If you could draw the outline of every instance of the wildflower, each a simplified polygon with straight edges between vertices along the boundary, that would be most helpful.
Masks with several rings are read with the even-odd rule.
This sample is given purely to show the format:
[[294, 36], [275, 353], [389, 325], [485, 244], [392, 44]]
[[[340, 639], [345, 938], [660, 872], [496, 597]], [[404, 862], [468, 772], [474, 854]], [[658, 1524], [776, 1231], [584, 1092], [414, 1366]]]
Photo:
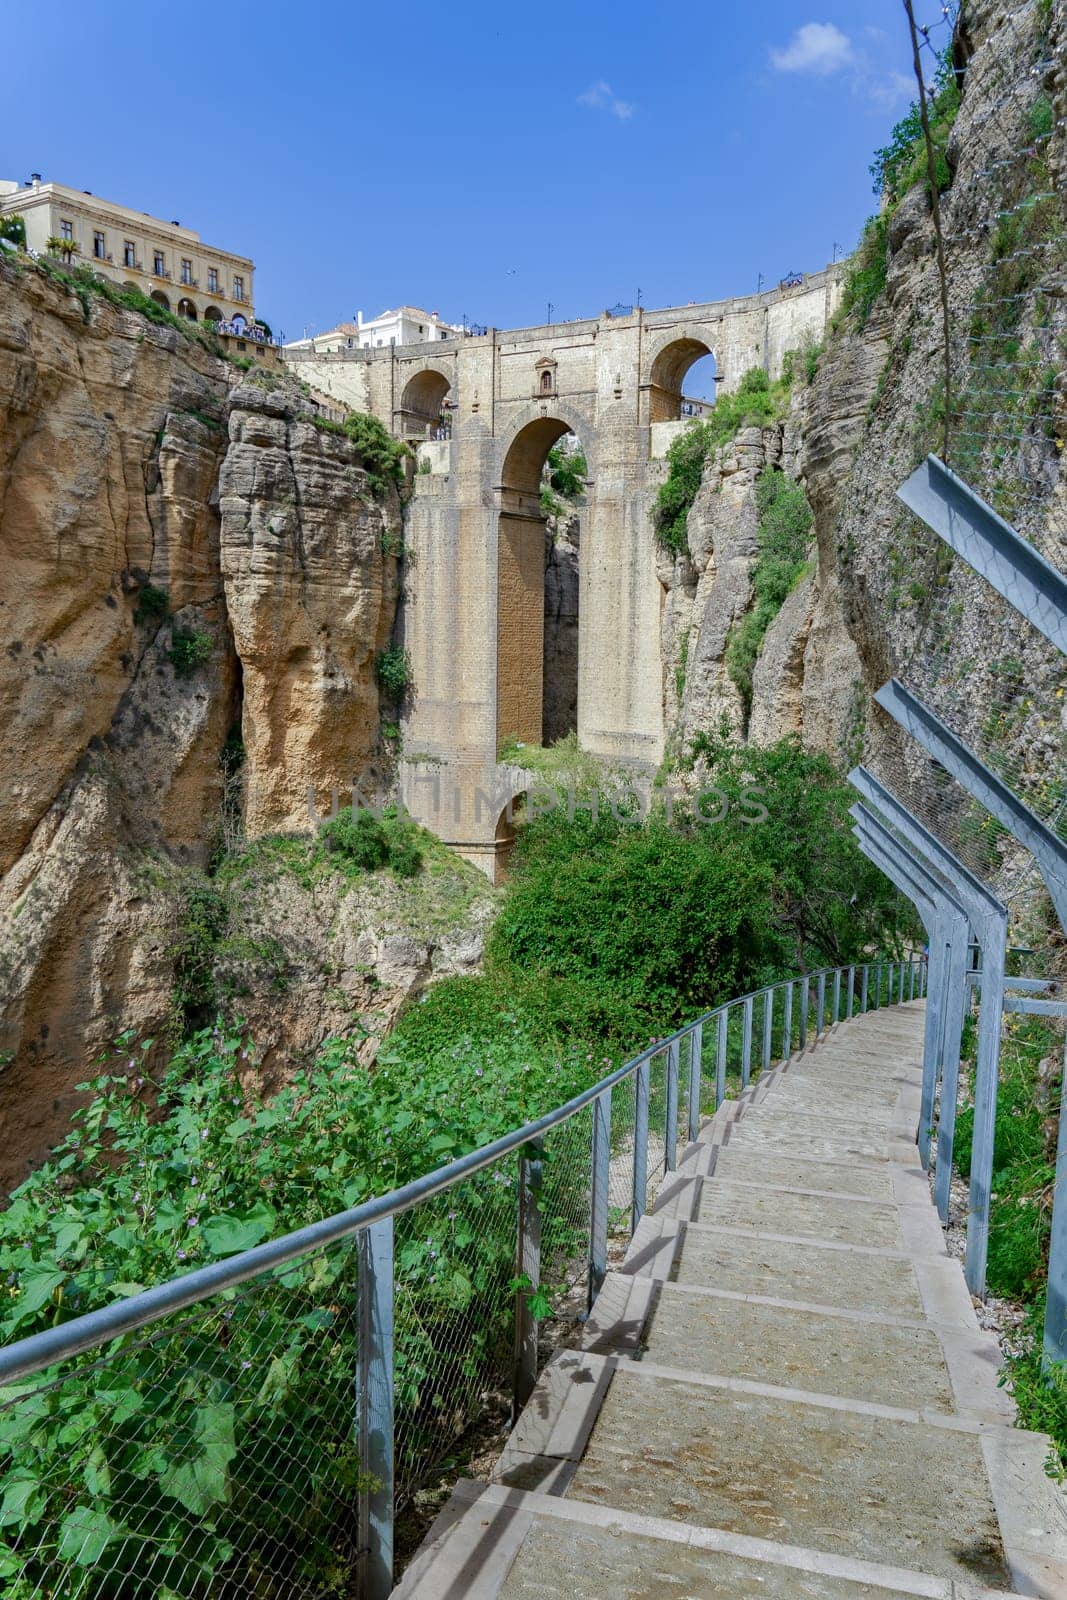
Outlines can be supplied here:
[[191, 1228], [197, 1226], [199, 1220], [197, 1215], [194, 1215], [187, 1219], [187, 1226]]

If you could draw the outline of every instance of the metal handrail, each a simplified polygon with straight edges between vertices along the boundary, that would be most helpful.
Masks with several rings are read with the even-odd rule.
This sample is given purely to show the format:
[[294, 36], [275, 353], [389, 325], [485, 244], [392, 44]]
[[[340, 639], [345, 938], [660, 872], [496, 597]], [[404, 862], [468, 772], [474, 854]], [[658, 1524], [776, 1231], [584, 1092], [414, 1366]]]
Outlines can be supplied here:
[[[66, 1323], [0, 1347], [0, 1384], [8, 1383], [88, 1351], [273, 1269], [418, 1206], [558, 1127], [635, 1074], [645, 1064], [738, 1006], [750, 1006], [758, 999], [804, 982], [817, 984], [823, 997], [826, 976], [862, 972], [864, 1010], [867, 974], [874, 968], [915, 965], [915, 958], [900, 962], [853, 964], [819, 970], [774, 982], [721, 1004], [655, 1042], [608, 1075], [557, 1108], [490, 1143], [388, 1193], [210, 1265], [196, 1269], [116, 1303], [85, 1314]], [[806, 1014], [802, 1011], [801, 1048], [806, 1041]], [[822, 1004], [816, 1033], [821, 1032]]]

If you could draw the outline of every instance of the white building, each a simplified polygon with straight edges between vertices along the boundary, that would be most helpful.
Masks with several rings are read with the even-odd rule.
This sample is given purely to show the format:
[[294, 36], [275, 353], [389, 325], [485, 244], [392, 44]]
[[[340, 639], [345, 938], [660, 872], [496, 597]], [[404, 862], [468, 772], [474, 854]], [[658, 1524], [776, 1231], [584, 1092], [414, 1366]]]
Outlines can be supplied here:
[[66, 244], [67, 258], [88, 266], [117, 285], [139, 289], [167, 309], [192, 320], [244, 324], [254, 320], [253, 264], [250, 259], [204, 243], [196, 231], [59, 183], [43, 183], [35, 173], [27, 184], [0, 179], [0, 216], [18, 215], [24, 219], [27, 246], [40, 254], [48, 253], [50, 239], [57, 251]]
[[393, 310], [385, 311], [375, 318], [365, 321], [361, 310], [356, 313], [356, 322], [344, 322], [329, 331], [289, 343], [286, 350], [310, 354], [328, 354], [349, 349], [372, 348], [433, 342], [461, 337], [464, 331], [462, 326], [445, 323], [436, 311], [428, 312], [417, 307], [403, 306]]

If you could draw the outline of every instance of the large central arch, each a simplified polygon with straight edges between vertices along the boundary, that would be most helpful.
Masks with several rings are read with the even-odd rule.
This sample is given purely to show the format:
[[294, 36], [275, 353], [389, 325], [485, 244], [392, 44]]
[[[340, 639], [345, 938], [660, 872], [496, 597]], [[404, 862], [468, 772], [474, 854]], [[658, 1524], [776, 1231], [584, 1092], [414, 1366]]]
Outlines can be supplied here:
[[497, 552], [496, 733], [497, 749], [510, 740], [538, 746], [543, 742], [543, 712], [546, 550], [545, 535], [546, 518], [541, 505], [542, 474], [550, 449], [562, 436], [576, 431], [573, 424], [557, 416], [539, 416], [519, 428], [504, 456], [500, 477]]

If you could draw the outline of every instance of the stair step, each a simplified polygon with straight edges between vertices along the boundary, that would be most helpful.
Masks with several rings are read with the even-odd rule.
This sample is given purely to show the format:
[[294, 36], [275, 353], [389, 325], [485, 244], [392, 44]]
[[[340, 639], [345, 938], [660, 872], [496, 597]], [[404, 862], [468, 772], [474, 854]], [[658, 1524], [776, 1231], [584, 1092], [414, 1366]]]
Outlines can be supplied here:
[[758, 1596], [762, 1600], [1004, 1600], [1004, 1591], [801, 1546], [636, 1514], [628, 1509], [595, 1506], [500, 1486], [461, 1482], [395, 1594], [395, 1600], [585, 1600], [743, 1600]]

